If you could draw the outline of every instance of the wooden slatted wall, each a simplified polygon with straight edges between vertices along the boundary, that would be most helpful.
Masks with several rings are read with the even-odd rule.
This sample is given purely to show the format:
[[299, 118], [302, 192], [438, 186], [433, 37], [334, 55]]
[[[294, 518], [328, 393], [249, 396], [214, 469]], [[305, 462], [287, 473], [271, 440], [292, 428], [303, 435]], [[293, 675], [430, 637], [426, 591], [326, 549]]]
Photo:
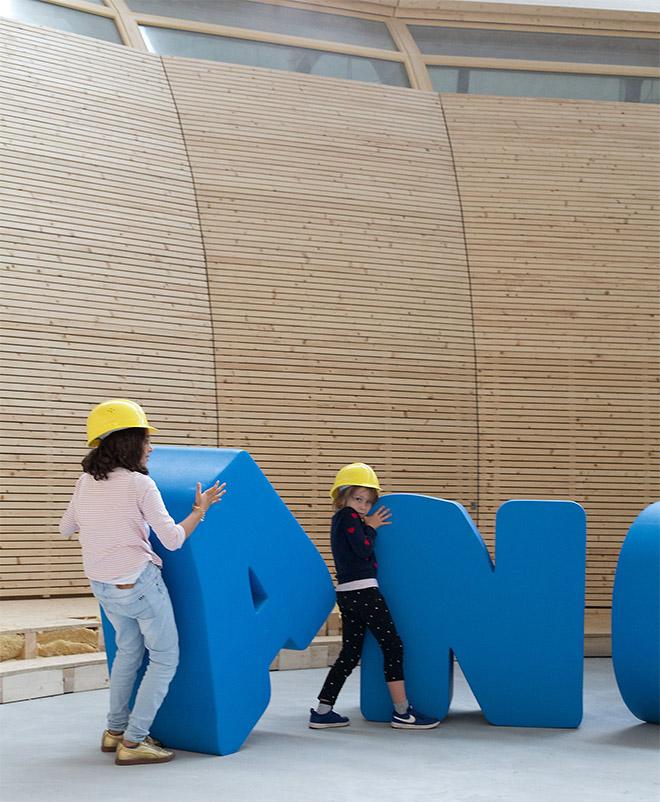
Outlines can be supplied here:
[[[248, 448], [327, 557], [327, 492], [336, 466], [358, 458], [375, 464], [387, 490], [409, 490], [456, 498], [470, 508], [480, 492], [480, 525], [492, 547], [492, 520], [498, 504], [510, 497], [572, 498], [585, 504], [589, 517], [588, 604], [608, 607], [617, 552], [630, 521], [658, 492], [650, 454], [657, 445], [657, 321], [653, 304], [657, 263], [657, 109], [634, 104], [442, 96], [456, 163], [467, 240], [476, 327], [472, 325], [468, 270], [452, 155], [438, 95], [218, 64], [165, 59], [176, 109], [160, 59], [91, 40], [2, 22], [0, 193], [2, 294], [3, 440], [0, 458], [3, 485], [2, 596], [87, 593], [76, 544], [59, 540], [55, 527], [83, 456], [82, 421], [92, 403], [118, 393], [143, 401], [166, 442], [217, 444]], [[191, 177], [176, 111], [180, 116], [193, 168]], [[210, 303], [197, 207], [207, 252]], [[481, 459], [477, 465], [477, 388]]]
[[0, 258], [3, 306], [1, 324], [3, 389], [1, 462], [2, 484], [1, 596], [90, 593], [82, 572], [78, 543], [61, 540], [56, 526], [84, 456], [84, 418], [91, 405], [110, 396], [127, 396], [144, 403], [164, 442], [216, 444], [217, 425], [212, 339], [205, 268], [192, 182], [175, 110], [159, 60], [94, 40], [0, 22], [3, 56], [0, 60], [1, 145], [0, 150]]
[[658, 498], [658, 399], [658, 307], [659, 109], [639, 104], [587, 102], [443, 95], [462, 197], [474, 296], [479, 378], [481, 531], [491, 532], [496, 507], [507, 498], [569, 498], [584, 504], [588, 517], [588, 605], [609, 607], [618, 551], [629, 525], [645, 506]]
[[215, 332], [221, 443], [248, 449], [327, 557], [330, 506], [327, 494], [336, 468], [349, 461], [364, 460], [376, 466], [386, 490], [417, 491], [457, 498], [469, 505], [475, 498], [476, 430], [473, 345], [464, 244], [452, 164], [437, 95], [240, 67], [165, 58], [165, 64], [182, 121], [198, 193], [208, 263]]

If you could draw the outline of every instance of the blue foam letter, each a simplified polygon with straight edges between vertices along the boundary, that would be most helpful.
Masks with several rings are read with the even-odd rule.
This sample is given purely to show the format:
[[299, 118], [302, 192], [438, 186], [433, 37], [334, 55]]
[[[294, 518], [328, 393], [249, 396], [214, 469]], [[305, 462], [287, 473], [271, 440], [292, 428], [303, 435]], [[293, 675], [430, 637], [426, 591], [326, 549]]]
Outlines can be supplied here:
[[[331, 578], [321, 556], [251, 457], [244, 451], [208, 448], [156, 447], [149, 461], [149, 469], [161, 492], [170, 514], [178, 521], [190, 514], [197, 480], [206, 488], [217, 479], [227, 482], [227, 492], [221, 503], [211, 508], [204, 521], [180, 550], [169, 553], [154, 537], [152, 543], [164, 562], [163, 575], [171, 596], [179, 632], [181, 656], [178, 670], [152, 728], [154, 736], [173, 748], [223, 755], [238, 750], [268, 705], [270, 694], [269, 666], [280, 648], [304, 649], [309, 645], [332, 609], [335, 599]], [[105, 620], [106, 646], [110, 665], [115, 654], [114, 631]]]
[[[497, 513], [496, 568], [492, 563], [487, 548], [463, 506], [453, 502], [419, 495], [395, 494], [382, 499], [392, 511], [394, 524], [380, 529], [376, 546], [381, 586], [404, 644], [405, 679], [409, 698], [425, 712], [443, 719], [448, 712], [452, 691], [454, 653], [488, 721], [499, 725], [545, 727], [578, 727], [582, 717], [583, 635], [586, 526], [584, 510], [572, 501], [509, 501]], [[361, 709], [367, 720], [389, 720], [392, 708], [383, 678], [381, 653], [370, 634], [363, 650], [361, 677]]]
[[643, 510], [630, 527], [620, 552], [615, 579], [612, 604], [612, 656], [616, 679], [622, 698], [634, 716], [651, 723], [660, 723], [660, 502], [655, 502]]

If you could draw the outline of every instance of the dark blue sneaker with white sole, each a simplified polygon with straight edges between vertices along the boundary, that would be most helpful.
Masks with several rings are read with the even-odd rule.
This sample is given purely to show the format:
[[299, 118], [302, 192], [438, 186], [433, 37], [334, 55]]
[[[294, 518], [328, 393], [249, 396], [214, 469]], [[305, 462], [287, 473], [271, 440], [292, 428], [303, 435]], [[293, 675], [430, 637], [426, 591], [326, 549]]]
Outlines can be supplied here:
[[439, 719], [432, 718], [424, 715], [415, 710], [411, 705], [405, 714], [398, 714], [395, 710], [391, 720], [391, 727], [399, 729], [404, 729], [421, 730], [432, 729], [438, 726], [440, 722]]
[[316, 729], [335, 728], [349, 726], [349, 718], [338, 714], [332, 710], [324, 714], [320, 714], [312, 708], [310, 711], [309, 727]]

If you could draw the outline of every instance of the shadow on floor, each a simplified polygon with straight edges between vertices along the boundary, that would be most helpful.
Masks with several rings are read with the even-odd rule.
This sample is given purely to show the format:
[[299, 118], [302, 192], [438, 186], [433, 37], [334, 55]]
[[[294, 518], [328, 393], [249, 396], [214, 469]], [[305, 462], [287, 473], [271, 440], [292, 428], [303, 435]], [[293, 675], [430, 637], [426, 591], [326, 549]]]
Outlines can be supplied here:
[[658, 750], [660, 746], [660, 728], [658, 725], [649, 723], [640, 723], [640, 724], [609, 732], [604, 735], [594, 737], [589, 739], [595, 744], [623, 747], [638, 749]]

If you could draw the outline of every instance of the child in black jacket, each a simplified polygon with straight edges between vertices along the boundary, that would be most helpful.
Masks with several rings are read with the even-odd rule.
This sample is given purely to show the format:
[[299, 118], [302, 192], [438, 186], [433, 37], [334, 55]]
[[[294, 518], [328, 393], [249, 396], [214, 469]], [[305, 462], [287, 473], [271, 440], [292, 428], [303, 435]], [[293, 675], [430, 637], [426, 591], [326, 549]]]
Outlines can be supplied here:
[[320, 729], [348, 726], [349, 719], [336, 713], [332, 708], [344, 683], [359, 661], [367, 628], [372, 632], [383, 652], [385, 677], [394, 707], [391, 726], [400, 729], [431, 729], [438, 725], [439, 721], [420, 714], [412, 708], [407, 700], [403, 676], [403, 646], [384, 598], [380, 592], [377, 579], [377, 563], [374, 556], [374, 549], [378, 527], [390, 524], [391, 512], [382, 506], [372, 514], [368, 514], [379, 496], [380, 487], [377, 476], [371, 467], [363, 463], [353, 463], [340, 469], [330, 492], [336, 511], [332, 519], [331, 534], [331, 546], [337, 574], [337, 600], [342, 619], [342, 649], [321, 690], [317, 708], [310, 710], [309, 728]]

